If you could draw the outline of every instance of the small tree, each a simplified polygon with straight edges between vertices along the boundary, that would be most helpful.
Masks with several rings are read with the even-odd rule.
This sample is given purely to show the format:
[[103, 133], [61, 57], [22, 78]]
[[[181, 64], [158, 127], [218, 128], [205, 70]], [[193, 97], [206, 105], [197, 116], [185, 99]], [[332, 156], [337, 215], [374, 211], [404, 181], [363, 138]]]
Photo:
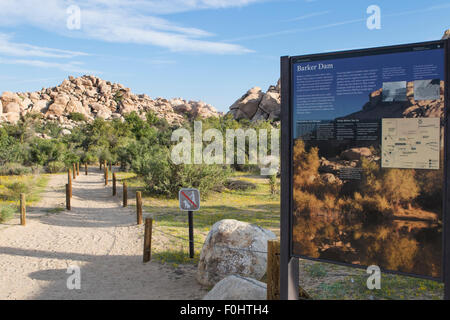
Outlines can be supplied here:
[[413, 170], [390, 169], [383, 175], [382, 182], [382, 190], [384, 193], [386, 198], [390, 202], [396, 207], [404, 203], [409, 202], [417, 197], [419, 193], [419, 188], [414, 176], [415, 174]]

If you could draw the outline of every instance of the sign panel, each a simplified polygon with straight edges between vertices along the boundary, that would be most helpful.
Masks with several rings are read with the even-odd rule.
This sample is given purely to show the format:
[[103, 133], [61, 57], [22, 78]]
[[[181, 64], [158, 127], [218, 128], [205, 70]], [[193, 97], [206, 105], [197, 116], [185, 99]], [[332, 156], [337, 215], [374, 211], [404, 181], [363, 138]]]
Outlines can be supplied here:
[[291, 239], [290, 256], [300, 257], [356, 266], [377, 265], [383, 270], [442, 280], [442, 237], [444, 190], [445, 103], [444, 94], [446, 74], [444, 42], [429, 43], [290, 58], [290, 87], [291, 169], [291, 210], [290, 225]]
[[382, 145], [381, 150], [382, 160], [382, 168], [404, 168], [427, 169], [439, 169], [440, 141], [440, 118], [404, 118], [388, 119], [382, 119]]
[[181, 210], [184, 211], [196, 211], [200, 209], [200, 194], [199, 190], [192, 188], [182, 188], [179, 192], [179, 205]]

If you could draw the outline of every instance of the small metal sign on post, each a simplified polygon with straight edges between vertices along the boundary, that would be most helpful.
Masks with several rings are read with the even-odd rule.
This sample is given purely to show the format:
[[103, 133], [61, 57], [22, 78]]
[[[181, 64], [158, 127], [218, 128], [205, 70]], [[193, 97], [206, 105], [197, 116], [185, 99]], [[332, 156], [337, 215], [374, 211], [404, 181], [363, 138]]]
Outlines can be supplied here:
[[182, 211], [188, 211], [189, 236], [190, 258], [194, 258], [194, 240], [193, 219], [193, 211], [198, 211], [200, 207], [200, 194], [199, 190], [192, 188], [182, 188], [179, 192], [179, 206]]

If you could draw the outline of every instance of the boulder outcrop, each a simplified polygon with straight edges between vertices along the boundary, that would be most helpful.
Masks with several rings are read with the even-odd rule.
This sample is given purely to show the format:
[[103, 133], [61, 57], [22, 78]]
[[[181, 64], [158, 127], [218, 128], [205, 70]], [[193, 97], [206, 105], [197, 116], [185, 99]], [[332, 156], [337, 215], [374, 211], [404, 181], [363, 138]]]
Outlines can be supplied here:
[[276, 238], [274, 233], [256, 225], [232, 219], [225, 219], [214, 224], [209, 233], [206, 239], [202, 249], [198, 266], [197, 279], [202, 285], [210, 286], [215, 284], [227, 276], [232, 275], [238, 275], [253, 278], [259, 280], [263, 277], [266, 271], [267, 255], [267, 240]]
[[15, 93], [6, 91], [0, 97], [0, 122], [4, 121], [15, 123], [23, 116], [29, 113], [40, 113], [44, 119], [51, 120], [57, 119], [61, 123], [68, 123], [71, 113], [82, 113], [88, 121], [98, 118], [108, 119], [122, 119], [124, 115], [133, 111], [144, 117], [145, 112], [152, 111], [159, 117], [165, 119], [171, 124], [180, 124], [186, 119], [216, 117], [222, 115], [214, 107], [201, 101], [189, 101], [179, 98], [169, 100], [161, 98], [152, 99], [146, 94], [133, 94], [130, 89], [119, 83], [114, 83], [89, 75], [76, 78], [71, 76], [63, 81], [60, 85], [52, 88], [44, 88], [40, 91], [32, 92]]
[[269, 120], [279, 121], [281, 109], [280, 88], [281, 90], [280, 81], [278, 81], [277, 85], [269, 87], [266, 93], [262, 92], [260, 87], [256, 87], [252, 88], [232, 105], [228, 114], [231, 114], [236, 120], [247, 119], [252, 121]]

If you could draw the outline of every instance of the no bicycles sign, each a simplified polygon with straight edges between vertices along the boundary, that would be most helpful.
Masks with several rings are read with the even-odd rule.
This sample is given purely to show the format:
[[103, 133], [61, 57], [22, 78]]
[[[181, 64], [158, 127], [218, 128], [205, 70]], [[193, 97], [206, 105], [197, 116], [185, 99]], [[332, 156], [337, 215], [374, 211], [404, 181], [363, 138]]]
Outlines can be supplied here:
[[198, 211], [200, 207], [200, 193], [198, 189], [190, 188], [182, 188], [179, 192], [179, 206], [182, 211]]

